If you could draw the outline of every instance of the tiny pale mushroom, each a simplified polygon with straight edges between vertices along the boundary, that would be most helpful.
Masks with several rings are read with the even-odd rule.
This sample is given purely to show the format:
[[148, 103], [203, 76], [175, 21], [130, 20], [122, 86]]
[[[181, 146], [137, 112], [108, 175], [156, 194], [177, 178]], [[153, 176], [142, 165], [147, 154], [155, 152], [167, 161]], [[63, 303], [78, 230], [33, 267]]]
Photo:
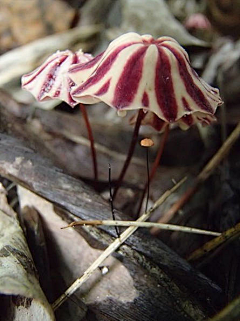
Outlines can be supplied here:
[[186, 20], [184, 24], [186, 28], [187, 29], [189, 30], [194, 29], [198, 29], [207, 30], [211, 28], [211, 25], [209, 21], [206, 16], [201, 13], [196, 13], [191, 15], [186, 19]]
[[142, 147], [146, 147], [146, 148], [154, 146], [154, 141], [153, 143], [152, 139], [148, 138], [145, 138], [141, 140], [140, 144]]

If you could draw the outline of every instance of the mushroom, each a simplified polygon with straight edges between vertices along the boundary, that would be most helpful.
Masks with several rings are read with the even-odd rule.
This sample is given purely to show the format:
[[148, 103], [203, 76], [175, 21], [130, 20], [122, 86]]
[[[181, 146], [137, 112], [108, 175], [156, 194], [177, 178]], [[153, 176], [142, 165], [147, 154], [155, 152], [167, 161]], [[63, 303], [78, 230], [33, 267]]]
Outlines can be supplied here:
[[[72, 97], [70, 93], [72, 88], [75, 84], [68, 75], [68, 72], [71, 66], [75, 64], [83, 64], [94, 58], [89, 54], [84, 54], [80, 49], [78, 52], [74, 53], [69, 50], [65, 51], [58, 51], [50, 56], [42, 65], [33, 71], [27, 74], [22, 77], [22, 88], [27, 90], [32, 93], [35, 98], [39, 101], [43, 101], [53, 99], [58, 99], [64, 101], [73, 107], [78, 104]], [[82, 75], [82, 80], [84, 79], [84, 75]]]
[[146, 154], [147, 172], [147, 196], [145, 209], [145, 213], [147, 213], [148, 207], [149, 196], [150, 190], [149, 184], [150, 184], [149, 167], [149, 160], [148, 149], [153, 146], [154, 146], [154, 143], [152, 139], [148, 138], [145, 138], [140, 141], [140, 145], [146, 149]]
[[[31, 92], [38, 101], [43, 101], [53, 99], [58, 99], [64, 101], [72, 107], [73, 107], [79, 103], [73, 99], [71, 95], [71, 89], [75, 84], [68, 74], [69, 69], [75, 64], [81, 65], [93, 59], [92, 55], [83, 53], [81, 49], [75, 53], [68, 50], [64, 51], [58, 51], [50, 56], [40, 67], [30, 73], [23, 76], [22, 79], [22, 88]], [[87, 129], [90, 142], [93, 162], [93, 166], [95, 181], [97, 180], [97, 164], [92, 131], [84, 105], [80, 103], [80, 108], [82, 112]], [[79, 80], [83, 81], [88, 75], [88, 71], [81, 73]]]
[[[92, 104], [101, 101], [116, 109], [118, 113], [125, 113], [129, 110], [139, 110], [139, 114], [132, 118], [131, 122], [136, 122], [135, 129], [127, 159], [114, 192], [114, 196], [123, 179], [135, 147], [140, 124], [148, 124], [159, 130], [168, 128], [169, 124], [177, 123], [183, 130], [198, 122], [206, 126], [216, 120], [214, 114], [218, 106], [222, 104], [218, 89], [212, 87], [199, 77], [196, 72], [192, 69], [187, 52], [182, 48], [178, 42], [169, 37], [162, 37], [155, 39], [150, 35], [141, 35], [131, 32], [119, 37], [110, 43], [107, 49], [94, 59], [83, 65], [74, 65], [69, 72], [70, 77], [76, 84], [72, 89], [71, 94], [74, 100], [83, 103]], [[91, 69], [91, 75], [83, 81], [79, 81], [81, 77], [81, 73]], [[155, 161], [154, 167], [158, 166]]]
[[[136, 145], [140, 124], [147, 124], [152, 126], [157, 130], [165, 130], [164, 142], [165, 143], [170, 124], [178, 124], [183, 130], [198, 122], [204, 125], [208, 125], [215, 120], [215, 112], [217, 107], [222, 104], [218, 89], [212, 87], [197, 75], [190, 65], [188, 55], [178, 42], [169, 37], [162, 37], [155, 39], [150, 35], [141, 35], [131, 32], [119, 37], [110, 43], [106, 50], [94, 58], [90, 55], [84, 54], [81, 50], [74, 54], [70, 51], [58, 52], [48, 58], [46, 62], [36, 70], [22, 78], [23, 88], [31, 91], [36, 98], [41, 101], [47, 99], [62, 99], [72, 106], [80, 103], [88, 130], [92, 149], [95, 176], [97, 180], [97, 171], [96, 158], [92, 134], [90, 126], [83, 103], [92, 104], [102, 101], [116, 109], [119, 115], [124, 116], [128, 110], [138, 110], [137, 114], [130, 119], [130, 123], [136, 123], [128, 154], [112, 198], [114, 198], [127, 170]], [[163, 147], [159, 151], [150, 174], [151, 181], [157, 168]]]

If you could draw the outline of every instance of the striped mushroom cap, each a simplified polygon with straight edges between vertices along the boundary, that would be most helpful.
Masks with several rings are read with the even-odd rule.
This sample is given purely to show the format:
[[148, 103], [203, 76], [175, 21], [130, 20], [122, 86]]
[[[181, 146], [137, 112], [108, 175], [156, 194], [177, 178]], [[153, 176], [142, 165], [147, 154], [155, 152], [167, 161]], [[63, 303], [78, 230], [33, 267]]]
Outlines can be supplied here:
[[74, 53], [68, 50], [64, 51], [59, 51], [50, 56], [42, 65], [35, 70], [30, 73], [23, 76], [22, 79], [22, 87], [32, 93], [38, 101], [43, 101], [51, 99], [57, 99], [62, 100], [68, 103], [72, 107], [78, 103], [72, 97], [70, 93], [71, 87], [76, 84], [69, 78], [68, 73], [70, 67], [75, 64], [82, 64], [87, 62], [93, 58], [90, 54], [84, 54], [80, 49], [78, 52]]
[[[203, 124], [208, 124], [215, 120], [214, 114], [218, 105], [222, 104], [218, 89], [213, 88], [197, 75], [190, 65], [189, 58], [185, 50], [181, 47], [177, 41], [169, 37], [163, 37], [155, 39], [150, 35], [145, 35], [141, 36], [135, 33], [130, 32], [121, 36], [113, 41], [104, 52], [85, 64], [73, 66], [70, 70], [69, 74], [71, 79], [77, 84], [72, 90], [71, 94], [74, 100], [84, 103], [92, 104], [97, 102], [102, 101], [119, 111], [133, 110], [141, 108], [148, 112], [143, 123], [150, 124], [154, 127], [159, 130], [164, 124], [178, 122], [182, 128], [187, 128], [197, 121]], [[88, 72], [90, 76], [83, 82], [81, 80], [81, 73]]]

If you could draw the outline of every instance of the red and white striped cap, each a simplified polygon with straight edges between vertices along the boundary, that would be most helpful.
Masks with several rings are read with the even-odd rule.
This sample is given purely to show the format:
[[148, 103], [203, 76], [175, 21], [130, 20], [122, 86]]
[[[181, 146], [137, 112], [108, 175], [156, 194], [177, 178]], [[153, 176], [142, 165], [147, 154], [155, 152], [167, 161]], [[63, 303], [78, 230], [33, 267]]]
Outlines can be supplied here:
[[[65, 51], [59, 51], [50, 56], [42, 65], [35, 70], [30, 73], [23, 76], [22, 79], [22, 87], [32, 93], [38, 101], [43, 101], [51, 99], [57, 99], [62, 100], [68, 103], [72, 107], [79, 103], [72, 98], [70, 93], [72, 87], [76, 84], [69, 78], [68, 74], [69, 68], [75, 64], [83, 64], [94, 58], [89, 54], [84, 54], [80, 49], [78, 52], [74, 53], [68, 50]], [[82, 73], [82, 80], [87, 77], [86, 73]]]
[[[151, 125], [159, 130], [164, 124], [178, 122], [181, 127], [185, 129], [197, 122], [208, 124], [215, 120], [214, 114], [217, 107], [222, 104], [218, 89], [212, 87], [197, 75], [190, 65], [188, 55], [178, 42], [168, 36], [155, 39], [150, 35], [141, 36], [136, 33], [130, 32], [119, 37], [110, 43], [106, 51], [84, 64], [72, 66], [69, 71], [69, 76], [76, 84], [72, 89], [71, 93], [73, 100], [83, 103], [91, 104], [102, 101], [119, 111], [143, 109], [147, 114], [143, 123]], [[84, 81], [82, 75], [88, 74]]]

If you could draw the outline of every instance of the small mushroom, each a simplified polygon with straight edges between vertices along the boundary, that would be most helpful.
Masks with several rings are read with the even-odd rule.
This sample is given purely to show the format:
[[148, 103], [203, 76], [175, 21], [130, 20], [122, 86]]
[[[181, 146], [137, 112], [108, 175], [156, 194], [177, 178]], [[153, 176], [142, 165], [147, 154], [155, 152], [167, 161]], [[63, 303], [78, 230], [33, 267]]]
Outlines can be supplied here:
[[153, 143], [152, 139], [148, 138], [145, 138], [140, 141], [140, 145], [143, 147], [148, 147], [146, 148], [154, 146], [154, 141]]
[[[73, 106], [77, 103], [93, 104], [102, 101], [117, 110], [118, 114], [123, 115], [129, 110], [138, 110], [138, 114], [131, 118], [130, 122], [135, 123], [135, 127], [127, 158], [124, 165], [114, 192], [113, 199], [122, 182], [135, 148], [139, 129], [141, 124], [149, 124], [159, 131], [165, 128], [166, 136], [170, 124], [177, 123], [182, 129], [186, 129], [198, 121], [203, 125], [208, 125], [215, 120], [215, 112], [218, 106], [222, 104], [218, 89], [212, 87], [197, 75], [190, 64], [188, 55], [178, 42], [169, 37], [162, 37], [155, 39], [150, 35], [140, 35], [130, 31], [111, 42], [106, 50], [94, 58], [80, 51], [74, 54], [69, 51], [57, 53], [49, 58], [46, 63], [35, 71], [23, 77], [23, 87], [32, 92], [38, 100], [42, 100], [51, 98], [64, 100]], [[150, 181], [159, 163], [161, 150], [158, 154], [150, 175]], [[38, 77], [41, 73], [42, 78]]]
[[[71, 93], [74, 100], [84, 103], [91, 104], [101, 101], [116, 109], [118, 113], [129, 110], [140, 110], [138, 114], [131, 118], [129, 122], [136, 123], [131, 145], [128, 154], [113, 195], [114, 197], [124, 177], [134, 151], [140, 124], [149, 124], [159, 131], [176, 122], [182, 129], [186, 129], [198, 121], [203, 125], [208, 125], [215, 120], [214, 114], [218, 106], [222, 104], [218, 89], [212, 87], [199, 77], [190, 65], [188, 55], [178, 42], [169, 37], [162, 37], [155, 39], [150, 35], [141, 35], [131, 32], [119, 37], [110, 43], [107, 49], [94, 59], [84, 65], [74, 66], [70, 69], [70, 77], [76, 84]], [[79, 83], [79, 78], [82, 71], [91, 70], [90, 76], [83, 82]], [[155, 172], [156, 168], [151, 170]]]
[[[147, 185], [146, 183], [147, 194], [145, 210], [145, 212], [146, 214], [148, 209], [148, 205], [150, 190], [150, 184], [149, 167], [149, 160], [148, 149], [153, 146], [154, 146], [154, 143], [152, 139], [148, 138], [145, 138], [140, 141], [140, 145], [146, 149], [146, 155], [147, 173]], [[145, 196], [145, 190], [144, 192], [143, 197]], [[142, 206], [142, 203], [141, 204]]]
[[[94, 59], [84, 65], [78, 66], [73, 66], [70, 70], [70, 78], [77, 84], [73, 89], [71, 93], [74, 100], [84, 103], [91, 104], [102, 101], [119, 111], [135, 110], [143, 109], [145, 113], [151, 113], [145, 117], [145, 123], [149, 124], [159, 130], [166, 123], [178, 123], [181, 128], [186, 129], [196, 122], [200, 122], [204, 125], [209, 124], [215, 120], [214, 114], [217, 107], [222, 103], [218, 89], [211, 87], [202, 79], [195, 72], [190, 65], [188, 54], [186, 52], [177, 41], [169, 37], [162, 37], [155, 39], [150, 35], [139, 35], [136, 33], [130, 32], [119, 37], [110, 43], [106, 51], [102, 53]], [[79, 77], [84, 70], [91, 69], [91, 75], [83, 82], [79, 82]]]
[[[22, 79], [22, 88], [31, 92], [38, 101], [43, 101], [51, 99], [57, 99], [67, 102], [72, 108], [79, 103], [73, 99], [71, 95], [71, 89], [75, 84], [68, 74], [70, 68], [75, 64], [82, 65], [93, 59], [92, 55], [83, 53], [81, 49], [75, 53], [67, 50], [65, 51], [58, 51], [49, 57], [42, 65], [32, 72], [23, 76]], [[97, 181], [98, 176], [96, 155], [92, 131], [84, 105], [80, 103], [80, 108], [86, 125], [91, 146], [92, 159], [93, 163], [93, 168], [95, 181]], [[78, 78], [78, 81], [82, 81], [89, 75], [87, 71], [81, 73]]]
[[[39, 101], [43, 101], [51, 99], [58, 99], [64, 101], [73, 107], [78, 103], [72, 97], [70, 93], [72, 87], [76, 84], [69, 78], [68, 73], [69, 69], [75, 64], [83, 64], [94, 58], [89, 54], [84, 54], [80, 49], [78, 52], [74, 53], [69, 50], [65, 51], [58, 51], [50, 56], [42, 65], [30, 73], [23, 76], [22, 79], [22, 88], [27, 90], [32, 93], [35, 98]], [[82, 81], [84, 78], [86, 74], [82, 74]]]

